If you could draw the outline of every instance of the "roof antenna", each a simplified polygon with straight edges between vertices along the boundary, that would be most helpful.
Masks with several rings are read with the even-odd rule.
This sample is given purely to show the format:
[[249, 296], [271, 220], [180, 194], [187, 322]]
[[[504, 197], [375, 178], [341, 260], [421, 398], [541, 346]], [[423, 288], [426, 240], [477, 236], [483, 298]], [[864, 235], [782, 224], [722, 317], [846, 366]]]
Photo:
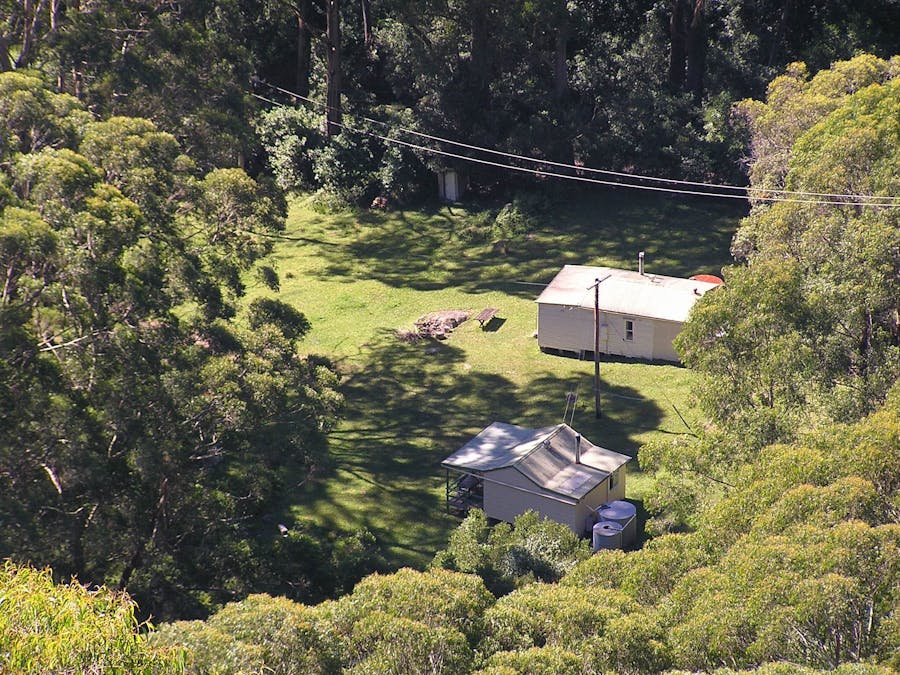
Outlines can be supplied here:
[[575, 410], [577, 402], [577, 394], [574, 390], [566, 393], [566, 406], [563, 418], [563, 422], [571, 426], [574, 419]]

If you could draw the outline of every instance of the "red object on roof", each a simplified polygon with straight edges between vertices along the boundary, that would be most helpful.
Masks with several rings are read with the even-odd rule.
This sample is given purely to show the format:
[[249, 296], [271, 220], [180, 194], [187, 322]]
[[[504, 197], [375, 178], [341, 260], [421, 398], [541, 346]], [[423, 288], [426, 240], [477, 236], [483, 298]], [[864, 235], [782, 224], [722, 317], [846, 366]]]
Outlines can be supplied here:
[[700, 274], [689, 277], [692, 280], [701, 281], [710, 283], [719, 284], [724, 284], [724, 280], [717, 276], [708, 274]]

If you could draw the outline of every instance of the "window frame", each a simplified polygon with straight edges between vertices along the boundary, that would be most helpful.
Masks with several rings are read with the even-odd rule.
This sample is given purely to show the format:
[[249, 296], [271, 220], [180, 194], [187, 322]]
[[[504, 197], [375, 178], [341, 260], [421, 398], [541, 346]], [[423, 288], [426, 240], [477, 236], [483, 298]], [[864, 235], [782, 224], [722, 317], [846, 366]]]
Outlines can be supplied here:
[[635, 325], [635, 321], [632, 319], [624, 319], [624, 341], [629, 342], [634, 342]]

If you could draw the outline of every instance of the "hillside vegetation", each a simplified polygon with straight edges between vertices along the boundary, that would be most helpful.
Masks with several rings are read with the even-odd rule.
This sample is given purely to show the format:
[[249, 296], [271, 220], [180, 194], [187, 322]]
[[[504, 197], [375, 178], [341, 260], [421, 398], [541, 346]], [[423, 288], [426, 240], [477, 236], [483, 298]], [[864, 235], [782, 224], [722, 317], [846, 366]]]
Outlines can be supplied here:
[[[565, 263], [635, 266], [637, 250], [646, 250], [649, 269], [661, 273], [688, 275], [722, 268], [740, 210], [703, 200], [675, 201], [652, 197], [638, 201], [610, 190], [594, 194], [565, 191], [531, 214], [527, 227], [505, 239], [505, 250], [498, 249], [490, 210], [456, 205], [431, 211], [316, 213], [309, 197], [294, 202], [273, 254], [281, 285], [275, 293], [256, 280], [249, 297], [272, 297], [303, 309], [312, 326], [301, 347], [309, 352], [330, 354], [342, 374], [347, 416], [329, 436], [329, 462], [322, 462], [313, 477], [285, 495], [283, 521], [291, 525], [314, 524], [338, 530], [368, 529], [383, 546], [388, 564], [424, 566], [459, 521], [445, 514], [445, 482], [440, 462], [494, 420], [539, 427], [562, 421], [567, 391], [579, 395], [573, 424], [596, 444], [634, 456], [648, 439], [691, 433], [682, 418], [698, 423], [690, 391], [692, 373], [676, 365], [609, 360], [602, 363], [601, 420], [593, 419], [593, 364], [540, 353], [535, 339], [537, 294]], [[473, 315], [486, 307], [499, 308], [497, 318], [484, 329], [471, 320], [458, 326], [445, 341], [425, 340], [411, 344], [397, 338], [423, 316], [439, 310], [466, 310]], [[626, 484], [629, 496], [640, 500], [647, 481], [633, 461]]]
[[[900, 497], [900, 55], [900, 9], [894, 0], [635, 0], [361, 0], [153, 2], [24, 0], [3, 3], [0, 15], [0, 559], [0, 672], [418, 673], [809, 672], [883, 673], [900, 670]], [[590, 554], [586, 541], [530, 512], [497, 527], [476, 511], [460, 523], [444, 513], [440, 460], [493, 420], [540, 427], [561, 420], [569, 392], [578, 393], [574, 425], [594, 442], [632, 455], [627, 496], [638, 503], [643, 534], [638, 551]], [[534, 298], [564, 262], [631, 266], [642, 249], [650, 270], [665, 274], [721, 273], [726, 284], [700, 299], [676, 344], [685, 367], [609, 359], [602, 364], [602, 419], [591, 415], [591, 364], [539, 353], [534, 340]], [[441, 341], [410, 339], [415, 320], [433, 311], [498, 309], [485, 329], [468, 320]], [[452, 168], [467, 187], [465, 205], [435, 205], [435, 174]]]
[[[558, 583], [528, 582], [499, 599], [489, 593], [481, 576], [437, 569], [370, 576], [343, 598], [311, 607], [259, 594], [229, 605], [205, 621], [169, 623], [150, 635], [151, 654], [184, 647], [188, 672], [370, 673], [542, 673], [657, 672], [669, 670], [732, 672], [763, 666], [762, 672], [814, 672], [856, 662], [853, 673], [890, 673], [899, 666], [900, 630], [895, 613], [900, 585], [900, 528], [898, 524], [900, 481], [900, 391], [894, 390], [881, 410], [852, 425], [829, 426], [795, 444], [769, 446], [740, 473], [738, 485], [714, 508], [703, 512], [694, 533], [661, 535], [638, 552], [604, 551], [585, 560], [576, 551], [552, 546], [565, 536], [563, 526], [530, 527], [527, 539], [498, 541], [458, 538], [447, 552], [460, 557], [464, 550], [495, 548], [500, 560], [531, 544], [547, 560], [568, 561], [569, 570]], [[28, 577], [20, 572], [3, 583], [18, 588]], [[0, 648], [28, 649], [6, 637]], [[102, 612], [99, 595], [91, 611]]]

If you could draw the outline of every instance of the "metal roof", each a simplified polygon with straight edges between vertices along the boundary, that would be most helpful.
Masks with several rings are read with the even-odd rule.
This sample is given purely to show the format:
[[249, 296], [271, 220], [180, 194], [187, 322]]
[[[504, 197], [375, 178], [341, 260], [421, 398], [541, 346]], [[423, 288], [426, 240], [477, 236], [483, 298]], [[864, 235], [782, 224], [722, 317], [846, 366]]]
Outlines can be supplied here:
[[575, 453], [577, 432], [565, 424], [537, 429], [529, 429], [509, 424], [495, 422], [486, 428], [457, 451], [442, 462], [446, 468], [483, 473], [510, 466], [537, 485], [549, 491], [576, 499], [581, 498], [605, 480], [609, 474], [628, 462], [631, 457], [596, 446], [586, 439], [581, 438], [581, 462], [575, 463]]
[[494, 422], [483, 430], [456, 452], [443, 461], [442, 465], [449, 467], [480, 471], [487, 471], [508, 466], [518, 461], [528, 454], [536, 445], [555, 429], [555, 427], [547, 427], [539, 429], [530, 429], [506, 423]]
[[599, 307], [601, 311], [626, 315], [645, 317], [676, 322], [684, 322], [695, 302], [705, 293], [719, 285], [711, 282], [658, 275], [614, 268], [573, 265], [565, 265], [535, 301], [541, 304], [556, 305], [594, 309], [594, 293], [592, 287], [596, 279], [601, 279], [599, 290]]

